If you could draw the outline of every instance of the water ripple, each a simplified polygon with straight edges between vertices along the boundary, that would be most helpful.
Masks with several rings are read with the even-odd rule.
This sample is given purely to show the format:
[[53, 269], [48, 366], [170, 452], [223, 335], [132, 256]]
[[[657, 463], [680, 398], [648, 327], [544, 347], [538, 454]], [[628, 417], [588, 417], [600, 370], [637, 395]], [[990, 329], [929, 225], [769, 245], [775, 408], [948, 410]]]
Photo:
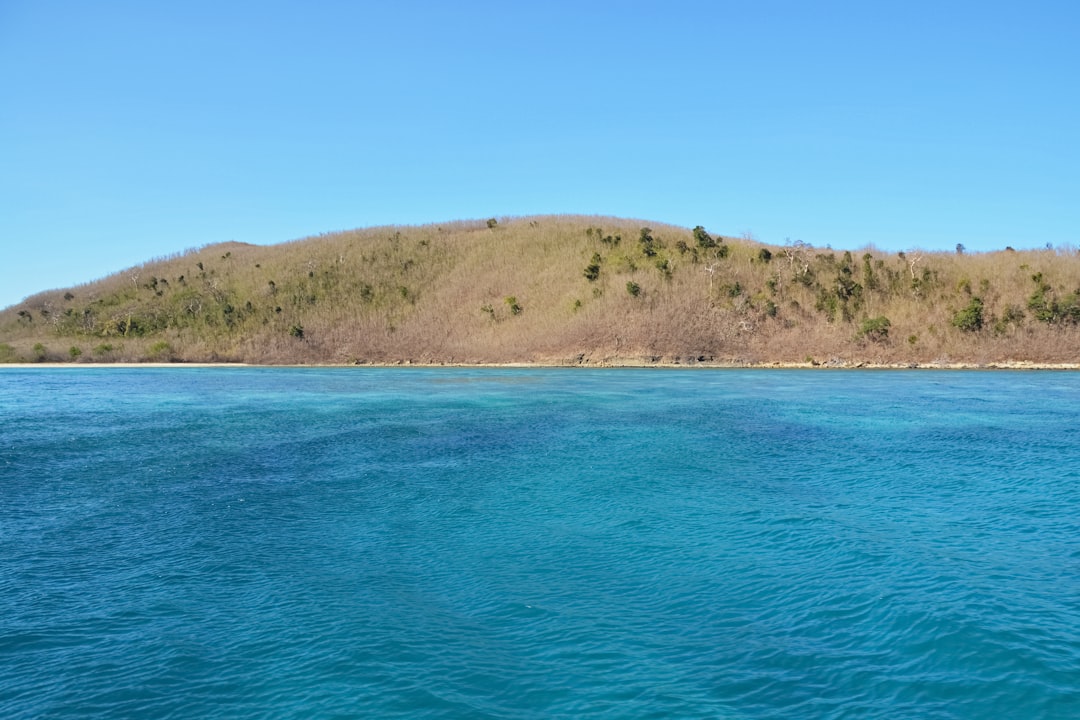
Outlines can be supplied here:
[[[274, 717], [589, 718], [646, 717], [938, 718], [1080, 716], [1080, 485], [1065, 459], [1079, 456], [1080, 376], [1016, 374], [693, 373], [517, 371], [252, 370], [70, 373], [27, 384], [25, 374], [0, 372], [0, 397], [10, 398], [0, 443], [0, 716], [14, 718], [253, 718]], [[1037, 399], [1053, 388], [1053, 409]]]

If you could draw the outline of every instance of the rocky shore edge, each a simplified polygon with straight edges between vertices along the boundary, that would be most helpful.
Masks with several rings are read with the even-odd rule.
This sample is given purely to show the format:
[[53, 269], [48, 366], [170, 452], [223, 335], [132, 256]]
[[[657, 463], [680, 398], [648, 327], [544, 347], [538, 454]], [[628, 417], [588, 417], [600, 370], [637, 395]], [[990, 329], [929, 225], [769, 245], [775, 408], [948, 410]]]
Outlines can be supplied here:
[[0, 364], [0, 369], [131, 368], [319, 367], [323, 368], [348, 367], [383, 367], [540, 368], [585, 368], [730, 369], [919, 370], [1080, 370], [1080, 363], [1052, 363], [1017, 360], [974, 362], [958, 362], [944, 359], [927, 362], [882, 362], [834, 357], [821, 361], [790, 362], [786, 361], [762, 361], [737, 358], [675, 357], [645, 355], [641, 356], [615, 356], [595, 357], [579, 355], [571, 358], [547, 358], [525, 361], [498, 363], [472, 362], [403, 359], [391, 361], [357, 361], [345, 363], [260, 365], [243, 363], [162, 362], [128, 363], [18, 363]]

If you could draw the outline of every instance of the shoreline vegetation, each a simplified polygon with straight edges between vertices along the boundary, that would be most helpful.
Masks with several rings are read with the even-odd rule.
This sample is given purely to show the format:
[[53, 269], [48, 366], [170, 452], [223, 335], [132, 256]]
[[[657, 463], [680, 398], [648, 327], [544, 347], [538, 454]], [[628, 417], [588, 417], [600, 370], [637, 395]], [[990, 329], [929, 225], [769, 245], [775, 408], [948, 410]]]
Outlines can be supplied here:
[[439, 362], [419, 363], [400, 361], [391, 363], [315, 364], [279, 364], [171, 362], [59, 363], [52, 362], [0, 364], [0, 369], [108, 369], [117, 368], [128, 369], [265, 368], [322, 369], [398, 368], [527, 369], [640, 369], [675, 370], [782, 369], [847, 370], [1043, 370], [1066, 371], [1080, 370], [1080, 363], [1037, 363], [1026, 361], [1007, 361], [984, 364], [958, 363], [901, 364], [897, 363], [885, 364], [836, 360], [824, 363], [758, 362], [694, 362], [690, 363], [647, 359], [620, 358], [595, 362], [562, 363], [552, 362], [478, 363], [471, 364]]
[[636, 220], [588, 216], [538, 216], [371, 228], [325, 234], [270, 247], [223, 242], [156, 259], [83, 285], [39, 293], [0, 311], [0, 365], [155, 366], [209, 365], [296, 366], [838, 368], [945, 368], [1080, 369], [1080, 254], [1071, 247], [969, 253], [959, 244], [955, 252], [848, 250], [816, 247], [797, 241], [776, 245], [760, 243], [748, 233], [736, 237]]

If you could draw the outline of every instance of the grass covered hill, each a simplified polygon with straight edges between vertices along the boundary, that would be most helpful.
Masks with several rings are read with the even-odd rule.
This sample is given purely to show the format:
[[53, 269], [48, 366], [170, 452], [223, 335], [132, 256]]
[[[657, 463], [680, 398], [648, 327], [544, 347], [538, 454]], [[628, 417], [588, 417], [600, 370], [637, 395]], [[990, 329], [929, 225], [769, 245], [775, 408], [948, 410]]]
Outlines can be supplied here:
[[544, 216], [405, 227], [381, 227], [322, 235], [273, 246], [222, 243], [151, 261], [82, 286], [40, 293], [0, 312], [0, 362], [232, 361], [254, 363], [482, 363], [531, 362], [560, 364], [715, 363], [997, 363], [1009, 361], [1068, 363], [1080, 361], [1080, 259], [1074, 251], [1003, 251], [980, 254], [912, 252], [889, 254], [871, 249], [840, 251], [797, 243], [779, 246], [653, 223], [601, 217]]

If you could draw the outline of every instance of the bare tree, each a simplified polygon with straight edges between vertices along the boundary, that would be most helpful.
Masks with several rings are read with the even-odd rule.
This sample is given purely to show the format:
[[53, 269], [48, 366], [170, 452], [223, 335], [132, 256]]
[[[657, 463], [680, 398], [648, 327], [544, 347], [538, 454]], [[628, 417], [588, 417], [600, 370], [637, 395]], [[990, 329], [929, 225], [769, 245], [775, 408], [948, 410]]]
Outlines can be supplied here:
[[713, 284], [714, 276], [717, 265], [718, 264], [714, 263], [704, 267], [704, 271], [709, 274], [709, 291], [711, 296], [713, 288]]
[[906, 254], [906, 258], [909, 265], [910, 274], [913, 281], [916, 279], [916, 271], [915, 273], [916, 265], [924, 258], [920, 250], [912, 250]]

